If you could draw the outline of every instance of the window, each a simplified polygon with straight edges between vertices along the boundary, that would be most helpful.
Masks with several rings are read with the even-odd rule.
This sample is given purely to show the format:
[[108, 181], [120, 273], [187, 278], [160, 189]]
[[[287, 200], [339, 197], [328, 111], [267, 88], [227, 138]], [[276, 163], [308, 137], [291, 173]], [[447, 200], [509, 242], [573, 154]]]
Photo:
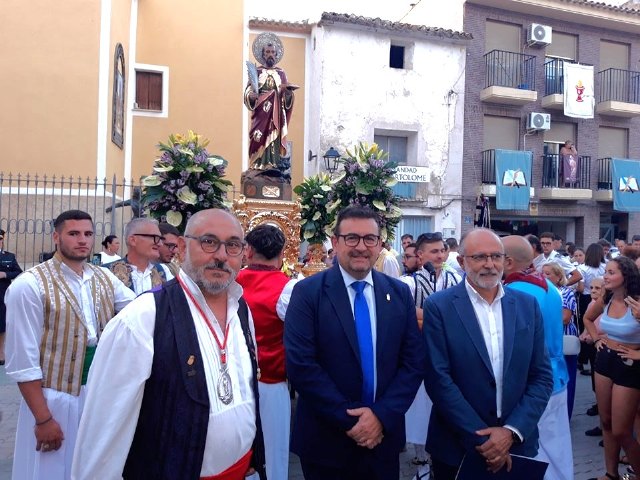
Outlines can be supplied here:
[[485, 53], [495, 50], [514, 52], [520, 52], [522, 43], [522, 27], [518, 25], [495, 21], [489, 20], [486, 21], [485, 44]]
[[390, 47], [390, 56], [389, 65], [391, 68], [404, 69], [405, 46], [395, 45], [392, 44]]
[[603, 40], [600, 41], [600, 49], [599, 72], [610, 68], [616, 68], [625, 70], [629, 70], [630, 45]]
[[519, 146], [520, 124], [520, 118], [492, 116], [484, 115], [484, 133], [483, 150], [501, 149], [518, 150]]
[[599, 127], [598, 132], [599, 137], [598, 144], [598, 158], [614, 157], [617, 158], [628, 158], [628, 129], [611, 127]]
[[144, 110], [162, 111], [162, 87], [163, 81], [161, 72], [136, 71], [136, 108]]
[[407, 165], [407, 137], [398, 136], [374, 135], [374, 142], [383, 150], [389, 154], [389, 160], [401, 165]]

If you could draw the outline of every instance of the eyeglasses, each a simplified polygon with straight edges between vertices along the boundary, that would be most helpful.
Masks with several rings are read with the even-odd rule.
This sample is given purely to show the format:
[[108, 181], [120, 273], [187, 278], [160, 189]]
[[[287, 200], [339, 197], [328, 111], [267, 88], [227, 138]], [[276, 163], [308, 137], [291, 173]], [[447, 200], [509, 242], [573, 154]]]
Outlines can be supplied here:
[[366, 247], [374, 247], [378, 245], [380, 240], [380, 236], [371, 234], [369, 234], [362, 236], [355, 234], [349, 234], [341, 235], [339, 234], [335, 237], [342, 237], [346, 246], [353, 247], [359, 246], [361, 239]]
[[162, 241], [165, 239], [162, 236], [153, 234], [139, 233], [135, 233], [134, 236], [139, 236], [148, 238], [152, 239], [154, 244], [157, 245]]
[[239, 256], [243, 252], [245, 244], [243, 241], [234, 239], [224, 242], [212, 235], [206, 235], [198, 237], [189, 235], [184, 235], [184, 237], [196, 240], [198, 240], [202, 249], [205, 253], [216, 253], [223, 244], [225, 247], [226, 254], [230, 256]]
[[418, 257], [417, 255], [413, 255], [403, 254], [403, 258], [408, 259], [412, 258], [416, 258]]
[[489, 258], [495, 263], [500, 262], [505, 258], [505, 254], [501, 253], [492, 253], [490, 254], [479, 254], [467, 256], [465, 254], [464, 258], [471, 258], [474, 262], [481, 263], [486, 263]]
[[552, 245], [553, 242], [549, 241], [543, 242], [545, 241], [541, 241], [540, 244], [543, 245]]
[[171, 251], [175, 250], [178, 246], [178, 245], [174, 243], [170, 243], [164, 242], [164, 246], [166, 247]]

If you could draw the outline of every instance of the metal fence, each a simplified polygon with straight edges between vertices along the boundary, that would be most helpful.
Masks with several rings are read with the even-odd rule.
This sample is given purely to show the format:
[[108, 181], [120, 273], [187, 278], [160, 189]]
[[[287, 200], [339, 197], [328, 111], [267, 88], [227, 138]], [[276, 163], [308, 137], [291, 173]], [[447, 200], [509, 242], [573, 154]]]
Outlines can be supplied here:
[[542, 156], [543, 160], [543, 165], [542, 188], [559, 188], [582, 189], [591, 189], [591, 156], [579, 156], [577, 164], [577, 173], [576, 180], [572, 182], [565, 182], [563, 168], [564, 166], [560, 155], [556, 154], [547, 154]]
[[[94, 220], [95, 232], [94, 252], [101, 252], [101, 243], [106, 235], [115, 235], [122, 239], [125, 226], [132, 218], [143, 215], [140, 199], [141, 185], [139, 181], [113, 178], [109, 179], [93, 179], [86, 177], [34, 175], [30, 174], [5, 174], [0, 172], [0, 229], [6, 230], [4, 248], [16, 254], [18, 261], [23, 269], [28, 268], [42, 261], [43, 256], [55, 250], [52, 237], [54, 219], [63, 211], [71, 209], [83, 210], [90, 214]], [[236, 197], [238, 192], [234, 191], [229, 193], [230, 200]], [[127, 252], [123, 240], [121, 254]]]
[[612, 190], [612, 174], [611, 157], [606, 157], [597, 159], [598, 165], [598, 182], [597, 186], [598, 190]]
[[499, 86], [529, 90], [535, 90], [535, 63], [536, 57], [532, 55], [522, 54], [512, 52], [497, 50], [493, 50], [484, 55], [485, 65], [485, 81], [484, 88], [495, 86]]
[[640, 104], [640, 72], [612, 68], [597, 72], [598, 83], [597, 102], [612, 101], [616, 101], [628, 103]]

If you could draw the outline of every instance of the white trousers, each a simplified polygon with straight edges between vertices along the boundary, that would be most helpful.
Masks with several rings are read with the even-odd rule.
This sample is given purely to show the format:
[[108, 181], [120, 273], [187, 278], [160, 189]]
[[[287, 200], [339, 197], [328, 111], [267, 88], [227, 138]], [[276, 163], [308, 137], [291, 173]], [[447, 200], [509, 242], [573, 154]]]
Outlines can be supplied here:
[[551, 396], [546, 408], [538, 424], [539, 434], [539, 448], [538, 455], [534, 458], [550, 463], [543, 480], [573, 480], [574, 478], [571, 436], [567, 410], [567, 388]]
[[21, 400], [17, 426], [12, 476], [13, 480], [68, 480], [71, 476], [71, 469], [75, 444], [86, 393], [86, 389], [82, 385], [79, 397], [50, 389], [44, 388], [43, 392], [49, 409], [53, 417], [59, 424], [62, 430], [64, 437], [61, 448], [56, 451], [36, 451], [36, 441], [34, 433], [35, 419], [25, 401]]

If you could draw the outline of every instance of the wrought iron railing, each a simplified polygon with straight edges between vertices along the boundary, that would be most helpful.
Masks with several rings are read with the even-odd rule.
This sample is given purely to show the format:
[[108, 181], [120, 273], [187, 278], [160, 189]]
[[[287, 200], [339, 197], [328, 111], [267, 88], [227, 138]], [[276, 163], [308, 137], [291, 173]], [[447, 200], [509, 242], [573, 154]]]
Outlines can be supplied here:
[[597, 102], [614, 101], [627, 103], [640, 104], [640, 72], [613, 68], [597, 72]]
[[543, 164], [542, 188], [557, 188], [580, 189], [590, 189], [591, 161], [591, 156], [578, 156], [575, 175], [571, 175], [570, 171], [567, 171], [570, 167], [563, 162], [561, 156], [557, 154], [547, 154], [543, 156]]
[[598, 173], [597, 190], [612, 190], [612, 174], [611, 157], [606, 157], [597, 159]]
[[484, 88], [495, 86], [499, 86], [515, 88], [526, 90], [535, 90], [535, 56], [499, 50], [493, 50], [484, 55], [485, 65], [485, 83]]
[[495, 157], [495, 152], [494, 148], [489, 150], [485, 150], [481, 152], [482, 160], [482, 184], [496, 184]]
[[[95, 236], [94, 252], [101, 252], [101, 243], [106, 235], [115, 235], [121, 238], [126, 224], [135, 216], [139, 216], [143, 214], [139, 199], [141, 183], [127, 180], [109, 179], [96, 179], [67, 176], [45, 176], [26, 174], [5, 174], [0, 171], [0, 229], [6, 230], [4, 248], [16, 254], [22, 268], [28, 268], [40, 262], [44, 255], [54, 250], [52, 238], [53, 220], [63, 211], [71, 209], [80, 209], [90, 214], [94, 220]], [[236, 198], [238, 191], [228, 192], [228, 199]], [[127, 251], [123, 241], [122, 252]]]

